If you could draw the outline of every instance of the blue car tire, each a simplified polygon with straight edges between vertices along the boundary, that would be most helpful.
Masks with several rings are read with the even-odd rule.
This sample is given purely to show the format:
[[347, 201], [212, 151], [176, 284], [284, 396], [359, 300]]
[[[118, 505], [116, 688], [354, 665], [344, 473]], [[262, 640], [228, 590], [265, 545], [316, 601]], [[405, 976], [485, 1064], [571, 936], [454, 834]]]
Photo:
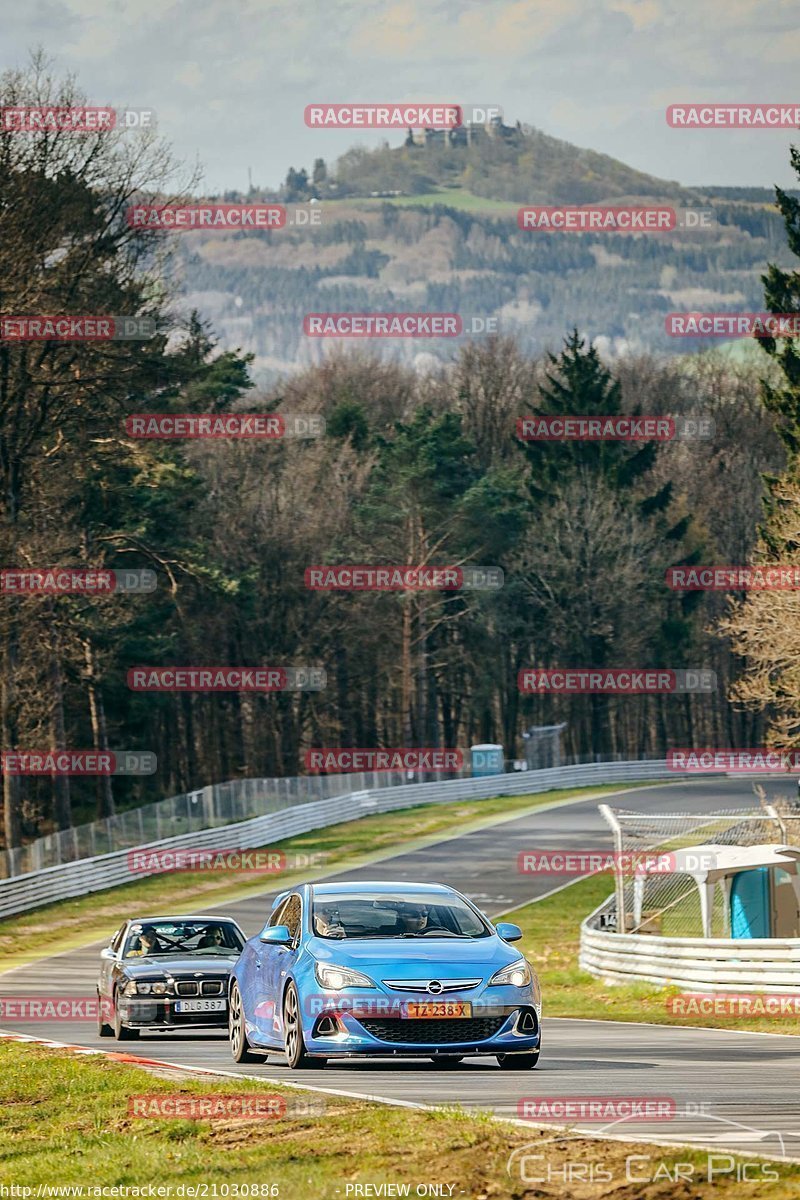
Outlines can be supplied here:
[[325, 1067], [327, 1060], [321, 1057], [312, 1057], [308, 1055], [305, 1046], [299, 998], [294, 982], [290, 981], [285, 992], [283, 1014], [285, 1054], [289, 1067], [294, 1070]]
[[259, 1061], [263, 1057], [252, 1052], [246, 1034], [244, 1015], [240, 992], [236, 982], [233, 982], [230, 990], [229, 1003], [229, 1033], [231, 1054], [235, 1062], [242, 1063]]

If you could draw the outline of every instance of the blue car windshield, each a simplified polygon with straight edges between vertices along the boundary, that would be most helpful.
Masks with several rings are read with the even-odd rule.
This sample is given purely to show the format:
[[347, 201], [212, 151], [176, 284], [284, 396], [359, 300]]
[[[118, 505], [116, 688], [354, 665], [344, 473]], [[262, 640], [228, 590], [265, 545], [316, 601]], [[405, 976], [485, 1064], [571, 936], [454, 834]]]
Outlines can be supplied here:
[[444, 938], [479, 938], [491, 936], [491, 930], [475, 912], [459, 897], [427, 894], [343, 893], [315, 896], [312, 913], [312, 926], [316, 936], [332, 940], [351, 939]]

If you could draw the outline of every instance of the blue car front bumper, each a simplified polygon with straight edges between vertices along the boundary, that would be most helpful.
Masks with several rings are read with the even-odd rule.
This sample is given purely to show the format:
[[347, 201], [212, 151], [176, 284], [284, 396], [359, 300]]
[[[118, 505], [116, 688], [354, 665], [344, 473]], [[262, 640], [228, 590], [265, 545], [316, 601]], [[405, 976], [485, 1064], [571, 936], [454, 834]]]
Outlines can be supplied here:
[[499, 1055], [536, 1052], [541, 1040], [540, 1014], [532, 1002], [502, 1003], [473, 1003], [472, 1016], [459, 1018], [410, 1018], [400, 1013], [396, 1004], [385, 1011], [365, 1010], [349, 998], [339, 1007], [333, 997], [319, 1015], [305, 1026], [305, 1041], [307, 1053], [328, 1058], [372, 1056], [377, 1057], [431, 1057], [451, 1055]]

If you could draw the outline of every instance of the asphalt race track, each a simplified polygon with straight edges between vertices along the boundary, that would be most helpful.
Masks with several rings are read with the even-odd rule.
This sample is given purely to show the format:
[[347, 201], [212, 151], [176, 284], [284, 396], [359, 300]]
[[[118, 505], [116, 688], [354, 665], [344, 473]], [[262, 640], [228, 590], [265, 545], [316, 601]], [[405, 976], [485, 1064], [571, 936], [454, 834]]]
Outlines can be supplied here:
[[[547, 1019], [547, 993], [541, 1065], [533, 1072], [500, 1072], [493, 1059], [469, 1059], [453, 1070], [441, 1071], [426, 1062], [348, 1062], [317, 1072], [290, 1072], [280, 1056], [269, 1059], [264, 1066], [236, 1066], [230, 1058], [226, 1036], [214, 1034], [149, 1035], [123, 1047], [132, 1053], [189, 1067], [198, 1066], [275, 1081], [308, 1084], [361, 1097], [370, 1096], [423, 1104], [461, 1104], [516, 1118], [521, 1097], [650, 1096], [674, 1098], [679, 1116], [666, 1122], [617, 1124], [605, 1131], [630, 1138], [680, 1142], [800, 1160], [800, 1038], [581, 1020]], [[543, 895], [571, 879], [551, 875], [536, 877], [517, 873], [518, 852], [533, 849], [592, 849], [611, 844], [609, 830], [597, 811], [597, 798], [517, 818], [333, 877], [436, 881], [457, 886], [491, 916]], [[712, 778], [621, 793], [609, 801], [613, 806], [644, 812], [699, 812], [755, 805], [751, 781], [743, 779]], [[14, 969], [0, 977], [1, 995], [94, 995], [100, 944]], [[95, 1034], [93, 1022], [16, 1022], [3, 1019], [3, 1029], [106, 1050], [124, 1048]], [[249, 937], [264, 924], [271, 892], [211, 910], [236, 917]], [[769, 799], [794, 790], [786, 779], [764, 779]]]

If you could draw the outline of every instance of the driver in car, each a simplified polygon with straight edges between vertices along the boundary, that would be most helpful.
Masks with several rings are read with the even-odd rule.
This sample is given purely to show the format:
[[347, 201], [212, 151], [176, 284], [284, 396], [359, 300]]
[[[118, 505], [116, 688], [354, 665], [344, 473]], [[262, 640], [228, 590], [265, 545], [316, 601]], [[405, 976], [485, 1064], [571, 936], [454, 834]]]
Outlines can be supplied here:
[[128, 951], [127, 957], [140, 956], [146, 956], [153, 953], [157, 953], [163, 950], [153, 926], [145, 926], [141, 931], [139, 935], [139, 948]]
[[422, 933], [428, 925], [428, 910], [425, 906], [405, 905], [398, 910], [397, 932], [402, 933]]
[[212, 948], [216, 947], [225, 946], [225, 934], [223, 930], [220, 926], [209, 926], [203, 936], [198, 943], [198, 949]]
[[317, 936], [328, 937], [341, 937], [345, 936], [345, 931], [340, 921], [338, 910], [334, 910], [330, 908], [322, 908], [315, 914], [315, 931]]

